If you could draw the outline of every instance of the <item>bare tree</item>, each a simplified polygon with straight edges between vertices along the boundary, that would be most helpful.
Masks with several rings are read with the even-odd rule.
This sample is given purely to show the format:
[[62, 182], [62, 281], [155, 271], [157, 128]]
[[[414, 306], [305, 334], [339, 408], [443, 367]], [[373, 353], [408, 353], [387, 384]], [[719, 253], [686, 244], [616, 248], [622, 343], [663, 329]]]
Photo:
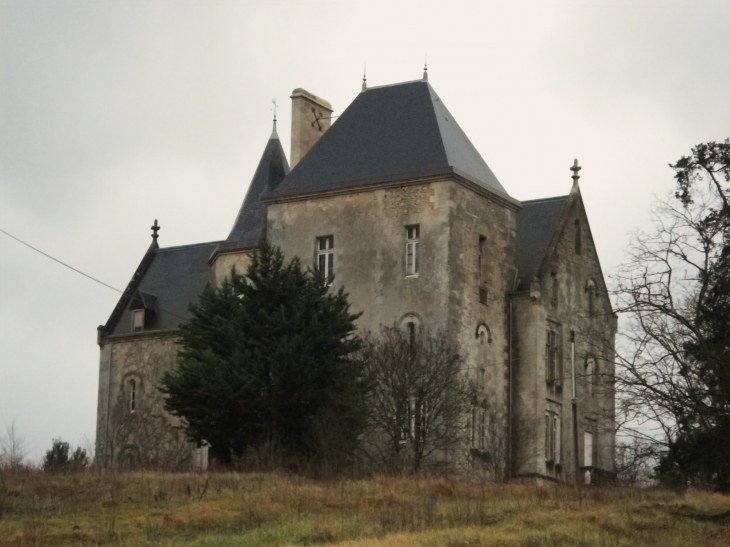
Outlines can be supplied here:
[[703, 333], [698, 324], [698, 314], [707, 296], [711, 268], [724, 247], [723, 225], [706, 222], [717, 206], [718, 195], [708, 188], [695, 187], [691, 199], [684, 203], [672, 196], [658, 202], [652, 213], [653, 231], [635, 233], [628, 250], [628, 259], [616, 273], [614, 291], [618, 312], [623, 313], [625, 318], [619, 337], [616, 363], [620, 413], [623, 417], [624, 432], [633, 438], [660, 443], [666, 446], [676, 437], [681, 424], [707, 416], [707, 387], [687, 347], [702, 342]]
[[367, 336], [360, 355], [369, 385], [369, 426], [364, 437], [364, 448], [370, 457], [392, 470], [399, 469], [419, 470], [425, 462], [442, 465], [448, 463], [450, 455], [457, 455], [459, 442], [468, 434], [464, 418], [467, 414], [470, 402], [470, 386], [462, 374], [463, 362], [454, 345], [442, 334], [430, 335], [404, 331], [397, 328], [383, 328], [379, 338]]
[[0, 469], [13, 469], [21, 467], [23, 461], [27, 455], [25, 447], [25, 440], [17, 435], [14, 419], [5, 427], [5, 435], [0, 438]]

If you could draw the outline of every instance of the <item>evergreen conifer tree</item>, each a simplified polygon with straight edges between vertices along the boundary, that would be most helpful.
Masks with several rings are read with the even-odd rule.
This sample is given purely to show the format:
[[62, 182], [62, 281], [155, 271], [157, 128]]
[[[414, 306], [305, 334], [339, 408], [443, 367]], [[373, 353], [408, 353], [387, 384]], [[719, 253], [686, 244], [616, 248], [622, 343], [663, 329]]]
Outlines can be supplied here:
[[359, 349], [361, 342], [354, 334], [357, 314], [353, 314], [343, 289], [333, 293], [323, 282], [317, 271], [305, 270], [297, 258], [285, 263], [282, 251], [263, 241], [254, 253], [245, 277], [234, 271], [219, 287], [206, 289], [197, 304], [191, 307], [193, 317], [181, 327], [181, 348], [176, 369], [164, 376], [162, 390], [167, 410], [184, 419], [191, 440], [208, 442], [214, 454], [225, 463], [251, 449], [273, 448], [286, 458], [337, 465], [346, 462], [356, 447], [358, 436], [363, 428], [365, 395], [360, 365], [350, 356]]

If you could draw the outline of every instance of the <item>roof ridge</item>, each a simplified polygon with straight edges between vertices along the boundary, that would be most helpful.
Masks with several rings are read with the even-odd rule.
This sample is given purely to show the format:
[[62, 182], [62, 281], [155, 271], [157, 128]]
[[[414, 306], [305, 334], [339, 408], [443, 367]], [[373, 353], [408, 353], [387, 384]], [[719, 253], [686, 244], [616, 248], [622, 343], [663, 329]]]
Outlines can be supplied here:
[[169, 247], [159, 248], [154, 251], [156, 253], [161, 252], [172, 251], [181, 249], [186, 248], [191, 248], [204, 246], [209, 245], [216, 245], [226, 240], [218, 240], [216, 241], [206, 242], [190, 244], [173, 246]]
[[375, 89], [379, 89], [401, 85], [411, 84], [416, 83], [428, 83], [421, 79], [416, 79], [418, 80], [413, 80], [388, 84], [381, 85], [377, 86], [370, 86], [369, 84], [365, 91], [369, 91]]
[[544, 198], [540, 198], [531, 200], [521, 200], [520, 202], [521, 204], [532, 203], [544, 202], [561, 200], [563, 199], [567, 199], [571, 196], [568, 194], [564, 195]]

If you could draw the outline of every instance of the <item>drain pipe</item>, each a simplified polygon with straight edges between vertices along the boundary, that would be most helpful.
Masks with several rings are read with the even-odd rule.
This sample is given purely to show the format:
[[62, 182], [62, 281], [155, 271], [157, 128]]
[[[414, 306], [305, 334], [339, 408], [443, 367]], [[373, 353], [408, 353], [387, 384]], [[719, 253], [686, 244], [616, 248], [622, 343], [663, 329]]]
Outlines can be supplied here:
[[575, 357], [575, 331], [571, 330], [570, 334], [571, 344], [571, 357], [572, 379], [572, 396], [571, 400], [572, 406], [573, 430], [573, 442], [575, 469], [575, 478], [577, 484], [579, 477], [578, 430], [578, 426], [577, 419], [578, 415], [577, 410], [576, 382]]
[[513, 420], [513, 298], [518, 282], [518, 271], [515, 267], [515, 274], [513, 282], [511, 294], [509, 296], [508, 338], [508, 448], [507, 461], [508, 471], [508, 478], [511, 479], [513, 474], [513, 441], [512, 432], [513, 428], [512, 424]]

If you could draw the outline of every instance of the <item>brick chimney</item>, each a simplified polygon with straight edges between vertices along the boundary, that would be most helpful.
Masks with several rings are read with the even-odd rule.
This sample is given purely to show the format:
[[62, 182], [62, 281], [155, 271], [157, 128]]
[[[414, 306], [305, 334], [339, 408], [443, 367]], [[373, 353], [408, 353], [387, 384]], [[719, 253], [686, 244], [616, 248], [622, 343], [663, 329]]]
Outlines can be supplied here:
[[329, 102], [300, 88], [296, 88], [291, 95], [292, 104], [291, 151], [290, 161], [292, 169], [331, 125], [332, 108]]

